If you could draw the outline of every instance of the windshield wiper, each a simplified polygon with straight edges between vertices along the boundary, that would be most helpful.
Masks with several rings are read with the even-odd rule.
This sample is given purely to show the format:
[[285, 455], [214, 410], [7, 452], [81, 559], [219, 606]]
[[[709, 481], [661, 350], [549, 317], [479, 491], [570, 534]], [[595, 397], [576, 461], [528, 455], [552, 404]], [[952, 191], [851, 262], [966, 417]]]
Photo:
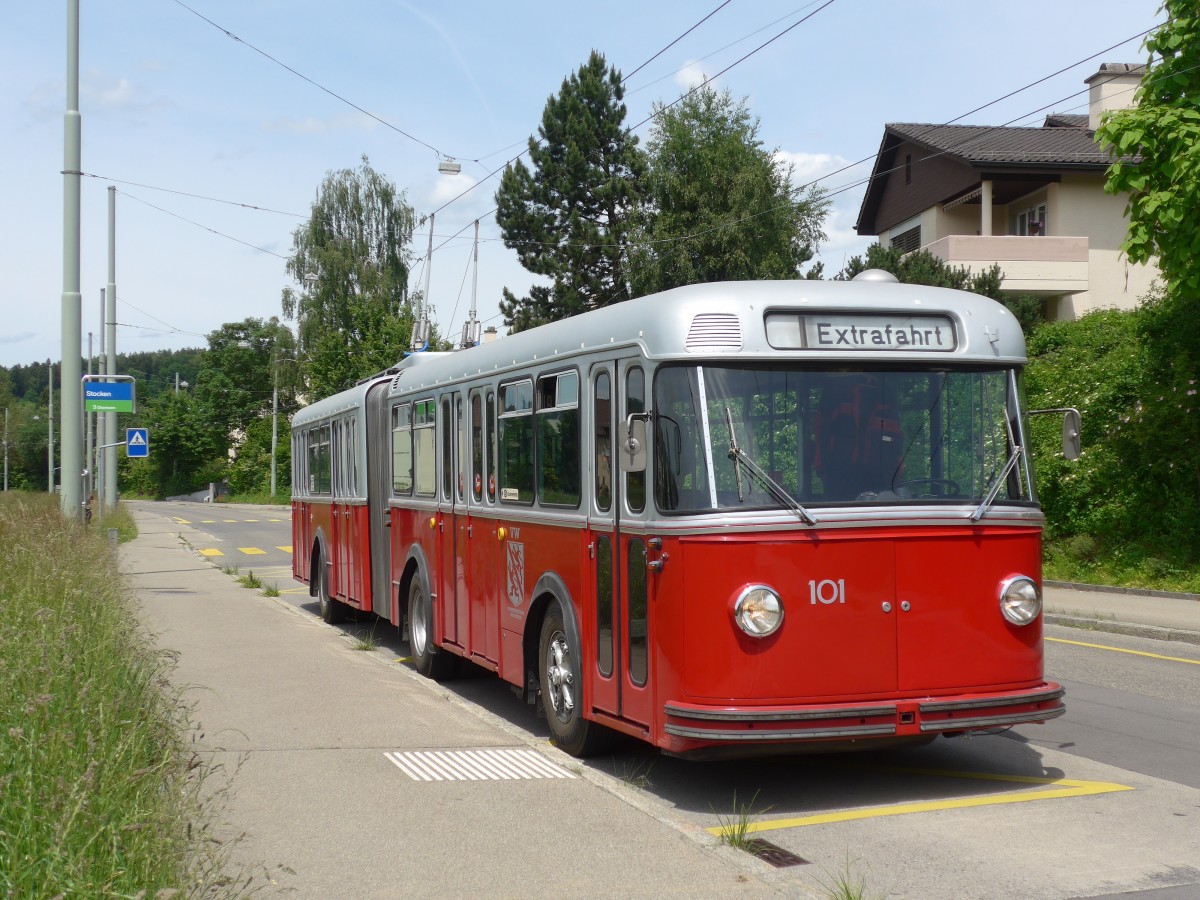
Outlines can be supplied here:
[[740, 467], [744, 466], [749, 474], [770, 494], [779, 502], [794, 512], [805, 524], [815, 525], [817, 520], [780, 485], [757, 465], [738, 445], [730, 408], [726, 406], [725, 411], [730, 434], [730, 447], [728, 455], [734, 464], [734, 472], [738, 490], [739, 501], [744, 501]]
[[993, 479], [983, 501], [970, 517], [970, 521], [978, 522], [992, 504], [1009, 475], [1022, 456], [1024, 451], [1023, 446], [1015, 445], [1002, 471]]

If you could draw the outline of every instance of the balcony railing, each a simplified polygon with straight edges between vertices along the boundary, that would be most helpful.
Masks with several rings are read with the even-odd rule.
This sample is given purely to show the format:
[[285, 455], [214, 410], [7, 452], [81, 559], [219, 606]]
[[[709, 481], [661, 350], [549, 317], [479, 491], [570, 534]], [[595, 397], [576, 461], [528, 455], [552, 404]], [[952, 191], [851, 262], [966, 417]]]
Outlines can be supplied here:
[[951, 235], [928, 244], [923, 249], [950, 265], [966, 267], [977, 273], [998, 263], [1003, 272], [1002, 289], [1006, 291], [1043, 295], [1073, 294], [1088, 290], [1089, 241], [1087, 237]]

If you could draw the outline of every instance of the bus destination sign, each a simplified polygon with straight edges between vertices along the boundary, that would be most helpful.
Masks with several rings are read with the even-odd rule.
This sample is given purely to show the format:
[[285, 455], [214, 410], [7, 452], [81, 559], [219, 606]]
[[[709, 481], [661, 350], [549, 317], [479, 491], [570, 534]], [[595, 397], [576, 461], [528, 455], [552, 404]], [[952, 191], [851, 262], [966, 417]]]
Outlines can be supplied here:
[[766, 317], [767, 338], [770, 345], [778, 349], [826, 350], [835, 352], [862, 351], [952, 352], [958, 347], [953, 320], [949, 316], [880, 314], [769, 313]]

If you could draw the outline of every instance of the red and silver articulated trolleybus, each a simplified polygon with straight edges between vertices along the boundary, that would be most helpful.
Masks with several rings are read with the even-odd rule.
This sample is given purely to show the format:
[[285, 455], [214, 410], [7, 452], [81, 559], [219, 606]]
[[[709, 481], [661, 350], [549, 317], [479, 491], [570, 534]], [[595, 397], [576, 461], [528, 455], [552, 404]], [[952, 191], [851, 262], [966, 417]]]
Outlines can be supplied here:
[[634, 735], [672, 753], [878, 746], [1051, 719], [1064, 712], [1062, 687], [1043, 678], [1041, 530], [1021, 385], [1026, 350], [1018, 323], [1000, 304], [968, 293], [902, 284], [871, 271], [851, 282], [787, 281], [702, 284], [628, 301], [459, 352], [413, 354], [391, 370], [297, 412], [292, 425], [294, 577], [310, 585], [326, 621], [353, 607], [406, 627], [418, 671], [442, 680], [467, 661], [493, 671], [543, 707], [556, 743], [577, 756], [595, 751], [612, 730]]

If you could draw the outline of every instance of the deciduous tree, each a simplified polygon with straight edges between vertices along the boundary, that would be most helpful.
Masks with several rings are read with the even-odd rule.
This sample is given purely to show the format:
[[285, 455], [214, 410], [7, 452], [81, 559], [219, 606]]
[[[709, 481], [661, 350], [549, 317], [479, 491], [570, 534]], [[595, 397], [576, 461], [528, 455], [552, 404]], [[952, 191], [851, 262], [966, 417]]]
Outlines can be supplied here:
[[802, 264], [812, 258], [817, 243], [825, 238], [821, 227], [829, 206], [817, 189], [797, 190], [789, 183], [793, 167], [782, 165], [759, 138], [759, 121], [750, 113], [745, 100], [735, 101], [729, 93], [704, 85], [670, 107], [657, 105], [653, 131], [647, 145], [649, 162], [648, 199], [640, 239], [633, 252], [635, 293], [645, 294], [687, 284], [722, 280], [798, 278]]
[[284, 317], [297, 320], [299, 346], [307, 364], [308, 389], [314, 400], [327, 396], [395, 363], [408, 347], [413, 319], [407, 285], [411, 259], [410, 243], [416, 218], [402, 191], [374, 170], [364, 155], [360, 169], [329, 172], [317, 193], [309, 221], [293, 232], [293, 252], [286, 269], [301, 288], [283, 290]]
[[1168, 299], [1200, 297], [1200, 229], [1195, 228], [1195, 213], [1200, 204], [1200, 13], [1194, 0], [1166, 0], [1162, 7], [1169, 19], [1145, 41], [1150, 57], [1134, 106], [1108, 113], [1095, 136], [1119, 158], [1108, 169], [1106, 187], [1110, 193], [1128, 193], [1129, 232], [1123, 248], [1133, 262], [1146, 262], [1155, 256], [1165, 280]]

